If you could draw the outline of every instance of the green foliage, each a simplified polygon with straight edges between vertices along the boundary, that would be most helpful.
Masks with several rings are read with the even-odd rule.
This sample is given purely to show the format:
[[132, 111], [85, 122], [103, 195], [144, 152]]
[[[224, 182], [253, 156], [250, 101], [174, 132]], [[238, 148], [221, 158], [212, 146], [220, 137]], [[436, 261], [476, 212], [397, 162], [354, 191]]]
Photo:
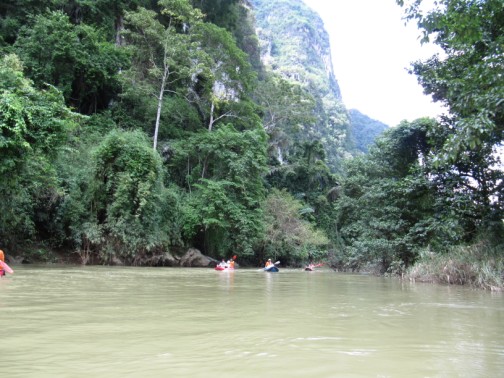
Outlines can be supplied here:
[[0, 4], [0, 34], [7, 44], [13, 44], [17, 37], [20, 27], [28, 24], [31, 17], [48, 11], [52, 12], [59, 11], [65, 13], [73, 25], [83, 24], [92, 25], [97, 29], [100, 29], [105, 37], [110, 40], [116, 38], [117, 29], [121, 28], [121, 19], [125, 11], [132, 10], [140, 6], [147, 6], [156, 8], [156, 3], [149, 0], [75, 0], [71, 1], [63, 0], [10, 0]]
[[198, 0], [192, 0], [191, 2], [194, 7], [198, 7], [206, 17], [206, 21], [228, 30], [232, 32], [237, 27], [238, 13], [238, 0], [208, 0], [204, 1]]
[[261, 210], [260, 205], [264, 195], [262, 176], [265, 171], [266, 159], [265, 155], [266, 139], [265, 134], [259, 130], [239, 132], [230, 125], [224, 125], [211, 132], [203, 131], [175, 144], [173, 156], [168, 162], [173, 176], [184, 180], [178, 183], [181, 187], [185, 186], [189, 194], [186, 207], [185, 236], [199, 241], [202, 248], [218, 258], [234, 251], [240, 251], [243, 255], [252, 254], [253, 247], [262, 231]]
[[[0, 109], [2, 137], [0, 146], [2, 150], [2, 160], [10, 157], [24, 159], [21, 155], [28, 152], [39, 152], [50, 155], [65, 139], [66, 133], [72, 126], [76, 118], [64, 105], [62, 96], [54, 87], [48, 86], [46, 90], [40, 91], [35, 89], [30, 81], [24, 78], [21, 63], [15, 55], [7, 55], [2, 59], [0, 67], [1, 78], [0, 85], [1, 92]], [[2, 166], [2, 171], [8, 170], [11, 165], [7, 161]]]
[[158, 155], [149, 148], [143, 135], [137, 132], [126, 132], [112, 131], [98, 147], [95, 153], [94, 185], [91, 189], [93, 194], [92, 207], [96, 215], [97, 225], [102, 228], [103, 235], [112, 240], [115, 249], [119, 254], [130, 257], [143, 250], [150, 250], [167, 242], [166, 232], [161, 229], [162, 224], [161, 219], [162, 215], [159, 210], [162, 205], [162, 172], [161, 161]]
[[[155, 4], [140, 0], [100, 1], [14, 3], [14, 7], [1, 7], [0, 40], [2, 51], [16, 51], [24, 62], [30, 82], [23, 76], [21, 60], [7, 55], [1, 66], [1, 179], [2, 193], [1, 236], [12, 246], [20, 240], [43, 240], [49, 247], [60, 247], [79, 252], [83, 262], [111, 262], [116, 256], [129, 263], [141, 263], [149, 255], [160, 254], [169, 247], [185, 244], [202, 246], [200, 224], [207, 228], [208, 251], [219, 254], [238, 248], [251, 256], [263, 229], [261, 201], [264, 197], [263, 176], [265, 169], [266, 135], [262, 132], [257, 107], [248, 97], [257, 80], [249, 58], [238, 46], [232, 34], [240, 37], [240, 44], [257, 53], [257, 40], [249, 37], [254, 32], [249, 11], [236, 1], [208, 2], [199, 4], [220, 27], [210, 23], [203, 24], [203, 13], [188, 0], [166, 0]], [[162, 167], [160, 156], [146, 145], [143, 130], [152, 134], [154, 124], [155, 140], [159, 132], [167, 165]], [[83, 114], [93, 115], [78, 127], [64, 102]], [[191, 224], [191, 210], [203, 216]], [[222, 198], [222, 204], [215, 202], [216, 214], [207, 203]], [[212, 222], [219, 214], [224, 216], [223, 224]], [[204, 136], [198, 132], [206, 128], [214, 131]], [[193, 150], [187, 150], [184, 144], [188, 139]], [[223, 123], [233, 119], [234, 128]], [[186, 170], [186, 157], [191, 166]]]
[[[444, 0], [438, 2], [438, 6], [426, 13], [421, 11], [421, 1], [407, 2], [406, 18], [416, 20], [425, 40], [432, 40], [444, 50], [445, 57], [435, 56], [424, 62], [413, 63], [412, 72], [417, 76], [426, 93], [431, 94], [434, 100], [443, 102], [455, 117], [453, 121], [447, 120], [446, 127], [452, 128], [454, 132], [445, 140], [445, 147], [439, 157], [444, 161], [448, 160], [453, 161], [466, 151], [472, 150], [483, 143], [498, 143], [502, 140], [504, 129], [504, 54], [504, 4], [499, 0], [472, 1], [468, 0]], [[402, 6], [405, 1], [399, 1]]]
[[369, 153], [369, 147], [372, 146], [376, 138], [390, 127], [379, 121], [372, 119], [355, 109], [350, 109], [349, 113], [351, 124], [351, 135], [357, 150], [363, 153]]
[[383, 272], [400, 272], [415, 261], [420, 247], [431, 243], [435, 243], [437, 239], [446, 240], [435, 216], [435, 190], [422, 168], [422, 157], [427, 156], [427, 131], [433, 121], [426, 119], [421, 119], [412, 123], [404, 122], [395, 128], [387, 131], [377, 143], [377, 147], [371, 150], [370, 154], [348, 162], [347, 173], [340, 196], [337, 201], [338, 221], [338, 232], [346, 247], [336, 257], [335, 265], [343, 269], [361, 269], [369, 265]]
[[262, 65], [260, 59], [259, 42], [255, 30], [255, 20], [247, 2], [236, 0], [208, 0], [204, 1], [198, 0], [192, 0], [191, 2], [194, 7], [200, 9], [205, 16], [205, 21], [224, 29], [231, 33], [236, 41], [236, 45], [244, 52], [246, 53], [246, 57], [257, 72], [262, 71]]
[[[330, 238], [332, 244], [338, 242], [338, 236], [335, 225], [336, 213], [333, 203], [340, 195], [339, 178], [331, 172], [325, 161], [325, 151], [320, 142], [295, 143], [288, 159], [281, 164], [271, 165], [269, 173], [266, 177], [267, 183], [270, 187], [288, 191], [295, 198], [304, 204], [299, 215]], [[316, 248], [310, 248], [310, 255], [315, 258], [317, 254], [321, 256], [327, 254], [327, 247], [323, 245]], [[293, 259], [299, 264], [300, 259]]]
[[169, 16], [170, 21], [166, 27], [158, 19], [159, 15], [155, 12], [142, 8], [135, 12], [127, 13], [126, 18], [127, 28], [123, 33], [133, 53], [133, 63], [130, 69], [123, 74], [123, 82], [127, 87], [125, 97], [132, 92], [134, 96], [141, 96], [152, 97], [157, 105], [154, 109], [156, 114], [153, 138], [153, 146], [156, 150], [163, 105], [163, 100], [165, 93], [181, 95], [188, 89], [182, 90], [182, 84], [188, 84], [201, 68], [197, 62], [200, 55], [199, 43], [191, 41], [191, 31], [194, 27], [189, 27], [189, 33], [186, 33], [183, 26], [181, 33], [177, 28], [188, 22], [193, 22], [197, 25], [202, 16], [200, 12], [194, 9], [184, 0], [167, 0], [159, 3], [165, 7], [161, 12]]
[[160, 140], [165, 140], [182, 139], [191, 134], [201, 129], [202, 125], [202, 122], [196, 108], [184, 98], [176, 96], [172, 96], [164, 98], [163, 109], [161, 115], [162, 123], [160, 124], [159, 137]]
[[295, 140], [301, 137], [299, 132], [304, 126], [314, 124], [315, 120], [313, 114], [315, 107], [315, 103], [314, 98], [307, 93], [299, 84], [292, 83], [275, 74], [269, 74], [260, 83], [254, 91], [254, 97], [258, 103], [262, 108], [264, 127], [269, 136], [269, 154], [271, 158], [283, 162], [283, 158], [287, 159]]
[[51, 199], [57, 197], [58, 188], [51, 162], [67, 139], [68, 132], [74, 128], [78, 120], [78, 116], [65, 107], [63, 97], [54, 87], [48, 86], [46, 90], [38, 90], [34, 88], [32, 82], [24, 77], [20, 60], [14, 55], [5, 55], [0, 62], [0, 204], [0, 237], [7, 243], [13, 245], [32, 238], [36, 235], [36, 223], [44, 221], [37, 214], [49, 214], [52, 203]]
[[75, 146], [59, 158], [58, 169], [65, 195], [60, 200], [53, 223], [52, 236], [61, 244], [79, 253], [84, 264], [90, 261], [111, 263], [116, 257], [127, 263], [140, 263], [147, 257], [162, 254], [170, 245], [175, 246], [181, 244], [180, 206], [181, 200], [177, 188], [164, 186], [161, 160], [158, 154], [150, 147], [145, 135], [140, 132], [111, 131], [103, 138], [101, 129], [107, 128], [106, 121], [98, 118], [90, 120], [91, 126], [86, 134], [85, 143], [76, 138], [74, 142]]
[[242, 101], [246, 100], [252, 84], [255, 80], [255, 75], [245, 53], [239, 49], [232, 35], [227, 31], [214, 25], [206, 23], [200, 23], [194, 26], [193, 38], [201, 50], [198, 56], [200, 62], [197, 81], [189, 93], [189, 98], [197, 107], [207, 127], [210, 132], [218, 121], [226, 121], [231, 118], [244, 116], [240, 105]]
[[298, 264], [309, 259], [322, 257], [318, 254], [318, 248], [323, 247], [329, 244], [329, 240], [322, 231], [316, 229], [307, 221], [302, 219], [302, 215], [308, 210], [301, 201], [297, 200], [285, 190], [281, 191], [273, 189], [266, 198], [263, 205], [264, 209], [266, 230], [264, 239], [262, 241], [263, 257], [272, 257], [276, 260], [280, 257], [283, 263], [292, 264]]
[[[347, 115], [329, 61], [329, 44], [321, 20], [299, 1], [259, 1], [258, 22], [268, 74], [259, 62], [258, 40], [248, 3], [235, 0], [164, 0], [158, 3], [143, 0], [29, 1], [14, 0], [11, 8], [0, 4], [0, 51], [15, 51], [21, 58], [4, 54], [0, 70], [0, 238], [11, 247], [26, 241], [35, 244], [33, 258], [45, 259], [51, 247], [80, 255], [82, 262], [146, 264], [173, 247], [196, 247], [216, 258], [238, 253], [250, 262], [271, 254], [292, 265], [326, 256], [326, 250], [347, 244], [341, 251], [360, 265], [379, 261], [385, 269], [396, 270], [416, 259], [417, 247], [429, 243], [443, 247], [446, 240], [437, 236], [448, 231], [450, 240], [459, 240], [478, 224], [467, 219], [482, 212], [483, 198], [463, 190], [462, 172], [482, 173], [469, 164], [457, 166], [458, 180], [448, 170], [434, 170], [429, 156], [439, 150], [451, 133], [440, 133], [436, 126], [404, 125], [389, 134], [367, 160], [353, 162], [343, 186], [332, 172], [341, 171], [341, 162], [353, 148]], [[499, 176], [486, 176], [485, 180], [496, 194]], [[451, 195], [433, 197], [432, 190], [442, 188]], [[448, 202], [456, 204], [454, 212], [444, 211]], [[77, 118], [66, 106], [88, 117]], [[468, 156], [468, 161], [478, 162], [479, 155]], [[149, 146], [148, 137], [154, 136], [154, 149]], [[269, 31], [262, 28], [268, 19]]]
[[124, 49], [120, 49], [104, 40], [103, 36], [100, 32], [85, 24], [75, 25], [71, 24], [68, 16], [61, 12], [57, 11], [36, 15], [29, 24], [22, 28], [14, 46], [16, 51], [24, 62], [29, 77], [41, 88], [46, 82], [63, 91], [67, 104], [77, 109], [82, 113], [89, 114], [106, 107], [113, 96], [111, 92], [118, 89], [117, 72], [128, 65], [128, 57]]
[[195, 8], [191, 5], [189, 1], [185, 0], [161, 0], [157, 3], [162, 7], [161, 13], [167, 15], [170, 19], [170, 24], [177, 24], [181, 25], [186, 24], [193, 24], [197, 22], [203, 18], [203, 13], [199, 9]]
[[0, 83], [1, 87], [0, 112], [1, 140], [2, 158], [6, 160], [2, 164], [2, 172], [16, 167], [12, 160], [25, 160], [24, 153], [31, 152], [39, 152], [50, 155], [64, 142], [68, 130], [73, 127], [73, 123], [77, 118], [65, 107], [61, 94], [53, 87], [49, 86], [43, 91], [36, 90], [30, 81], [24, 78], [21, 63], [15, 55], [7, 55], [2, 59], [0, 69], [1, 76]]
[[216, 258], [221, 258], [233, 253], [239, 253], [243, 257], [252, 255], [257, 241], [263, 230], [261, 221], [262, 213], [259, 206], [250, 204], [251, 197], [245, 198], [240, 188], [236, 183], [224, 180], [212, 180], [202, 179], [200, 184], [195, 185], [197, 191], [190, 196], [184, 210], [184, 229], [186, 237], [195, 237], [200, 238], [205, 251]]
[[501, 196], [502, 172], [497, 167], [498, 161], [488, 144], [484, 144], [472, 151], [467, 151], [451, 164], [437, 165], [435, 157], [443, 147], [448, 133], [441, 124], [429, 119], [420, 119], [413, 122], [404, 122], [384, 133], [367, 155], [349, 162], [337, 205], [338, 219], [338, 235], [342, 243], [334, 258], [333, 264], [341, 269], [368, 269], [386, 273], [403, 273], [415, 263], [424, 249], [429, 248], [439, 253], [446, 250], [451, 246], [474, 241], [481, 238], [491, 245], [501, 245], [503, 232]]
[[504, 4], [499, 0], [472, 1], [468, 0], [444, 0], [436, 2], [435, 7], [427, 11], [422, 10], [422, 1], [397, 1], [406, 8], [406, 19], [415, 20], [423, 34], [423, 41], [431, 40], [443, 49], [443, 56], [435, 56], [425, 61], [413, 63], [411, 72], [416, 74], [426, 93], [432, 95], [433, 99], [446, 105], [451, 115], [441, 118], [439, 127], [432, 129], [430, 135], [433, 148], [431, 152], [429, 171], [444, 201], [443, 216], [450, 219], [458, 218], [463, 230], [463, 241], [472, 241], [481, 233], [488, 235], [492, 234], [491, 239], [498, 239], [502, 231], [502, 220], [504, 212], [502, 196], [504, 174], [499, 154], [504, 134], [504, 17]]
[[326, 195], [337, 183], [336, 176], [331, 173], [329, 168], [325, 162], [325, 150], [319, 141], [295, 144], [292, 153], [284, 164], [272, 166], [267, 177], [268, 183], [273, 187], [287, 190], [296, 197], [304, 199], [313, 206], [319, 195]]

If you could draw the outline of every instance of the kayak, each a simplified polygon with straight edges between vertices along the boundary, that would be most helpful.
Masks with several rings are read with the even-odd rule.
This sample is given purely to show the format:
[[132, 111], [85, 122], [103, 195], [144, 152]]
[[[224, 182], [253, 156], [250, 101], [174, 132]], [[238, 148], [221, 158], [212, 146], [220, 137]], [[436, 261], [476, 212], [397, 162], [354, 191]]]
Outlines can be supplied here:
[[14, 272], [9, 266], [10, 265], [6, 265], [8, 264], [1, 260], [0, 261], [0, 269], [1, 269], [11, 274], [15, 273]]
[[272, 272], [279, 272], [279, 268], [274, 265], [271, 265], [271, 266], [263, 268], [265, 270], [263, 271]]
[[305, 271], [315, 271], [315, 268], [322, 266], [324, 264], [318, 264], [314, 265], [309, 265], [304, 268]]
[[215, 270], [220, 271], [234, 271], [234, 268], [219, 266], [219, 265], [215, 267]]

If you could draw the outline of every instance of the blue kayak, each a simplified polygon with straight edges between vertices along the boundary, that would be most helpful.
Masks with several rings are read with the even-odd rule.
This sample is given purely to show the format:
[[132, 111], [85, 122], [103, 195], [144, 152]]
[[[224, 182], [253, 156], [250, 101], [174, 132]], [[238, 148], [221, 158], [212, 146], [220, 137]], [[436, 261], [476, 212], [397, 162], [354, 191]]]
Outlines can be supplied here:
[[265, 270], [263, 271], [272, 272], [278, 272], [279, 270], [279, 268], [274, 265], [271, 265], [271, 266], [263, 268]]

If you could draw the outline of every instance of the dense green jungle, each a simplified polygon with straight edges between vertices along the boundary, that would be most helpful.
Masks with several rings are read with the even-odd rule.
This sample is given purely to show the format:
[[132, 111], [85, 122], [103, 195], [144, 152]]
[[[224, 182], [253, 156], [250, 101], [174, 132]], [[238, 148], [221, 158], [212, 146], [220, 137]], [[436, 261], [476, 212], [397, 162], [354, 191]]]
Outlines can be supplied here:
[[0, 245], [9, 260], [17, 263], [46, 262], [174, 266], [189, 249], [218, 260], [236, 255], [240, 266], [258, 266], [271, 257], [287, 266], [301, 266], [309, 261], [323, 262], [335, 270], [397, 275], [414, 280], [471, 285], [497, 291], [504, 287], [504, 229], [502, 144], [504, 129], [504, 5], [502, 0], [441, 0], [428, 12], [422, 9], [422, 1], [397, 1], [406, 21], [417, 24], [422, 39], [440, 45], [445, 55], [411, 63], [409, 70], [432, 98], [446, 106], [447, 113], [438, 119], [423, 118], [389, 127], [345, 106], [332, 67], [328, 38], [320, 18], [300, 0], [71, 0], [12, 0], [0, 3]]

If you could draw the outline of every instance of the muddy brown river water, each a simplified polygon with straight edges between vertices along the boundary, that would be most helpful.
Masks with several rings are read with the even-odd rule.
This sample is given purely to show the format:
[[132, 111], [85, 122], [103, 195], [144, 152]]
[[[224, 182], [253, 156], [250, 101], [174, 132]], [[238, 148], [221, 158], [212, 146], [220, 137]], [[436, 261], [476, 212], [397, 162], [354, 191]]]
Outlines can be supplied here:
[[323, 269], [313, 272], [283, 269], [278, 273], [267, 273], [253, 269], [238, 269], [233, 272], [218, 272], [211, 269], [55, 266], [12, 266], [16, 273], [0, 279], [0, 377], [24, 377], [220, 377], [504, 377], [504, 294], [470, 289], [404, 282], [395, 279], [337, 273]]

